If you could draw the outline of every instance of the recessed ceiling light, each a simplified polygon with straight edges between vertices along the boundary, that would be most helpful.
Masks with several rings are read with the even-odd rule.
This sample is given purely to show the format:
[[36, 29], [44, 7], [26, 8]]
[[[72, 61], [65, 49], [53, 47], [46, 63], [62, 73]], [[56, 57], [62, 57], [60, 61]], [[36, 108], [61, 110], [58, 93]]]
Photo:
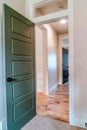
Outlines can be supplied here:
[[61, 25], [62, 24], [64, 24], [68, 21], [65, 19], [64, 19], [60, 20]]

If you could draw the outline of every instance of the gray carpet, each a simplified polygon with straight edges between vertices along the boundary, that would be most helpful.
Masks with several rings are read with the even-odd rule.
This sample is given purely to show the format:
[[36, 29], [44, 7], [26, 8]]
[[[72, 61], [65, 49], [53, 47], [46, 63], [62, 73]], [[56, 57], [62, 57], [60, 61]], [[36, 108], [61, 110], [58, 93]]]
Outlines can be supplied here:
[[52, 119], [47, 117], [42, 116], [38, 116], [38, 115], [32, 119], [29, 123], [24, 126], [21, 130], [69, 130], [69, 125], [67, 123], [63, 123]]

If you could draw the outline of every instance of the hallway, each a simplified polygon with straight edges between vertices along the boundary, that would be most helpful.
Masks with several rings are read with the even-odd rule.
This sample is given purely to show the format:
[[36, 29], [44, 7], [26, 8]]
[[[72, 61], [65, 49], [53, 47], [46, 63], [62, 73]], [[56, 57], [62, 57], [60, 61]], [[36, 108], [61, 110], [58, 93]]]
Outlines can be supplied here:
[[51, 92], [49, 96], [47, 96], [42, 93], [37, 93], [37, 113], [38, 115], [47, 116], [57, 120], [60, 120], [65, 122], [69, 122], [69, 88], [67, 84], [65, 85], [61, 85], [56, 88], [58, 89], [55, 89], [52, 93]]

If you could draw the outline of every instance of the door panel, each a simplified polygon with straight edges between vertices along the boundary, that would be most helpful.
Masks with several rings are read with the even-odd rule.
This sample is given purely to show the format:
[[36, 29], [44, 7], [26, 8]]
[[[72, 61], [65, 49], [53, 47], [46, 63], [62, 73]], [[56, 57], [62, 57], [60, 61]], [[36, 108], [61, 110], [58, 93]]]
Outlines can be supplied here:
[[[34, 24], [30, 21], [12, 9], [6, 5], [4, 3], [4, 38], [5, 42], [4, 43], [5, 61], [6, 78], [6, 88], [7, 114], [7, 124], [8, 130], [19, 130], [24, 125], [31, 119], [35, 116], [36, 112], [36, 99], [35, 92], [36, 94], [35, 87], [35, 58], [34, 39]], [[11, 79], [7, 81], [8, 76]]]
[[12, 89], [13, 93], [13, 99], [17, 98], [23, 95], [24, 97], [24, 95], [33, 91], [33, 80], [31, 79], [29, 80], [27, 80], [19, 82], [13, 84], [13, 91]]
[[19, 103], [18, 102], [15, 106], [14, 104], [13, 111], [13, 118], [15, 122], [17, 120], [25, 114], [26, 114], [32, 109], [33, 105], [32, 101], [33, 101], [32, 97], [27, 98], [29, 99], [24, 100]]
[[[19, 40], [12, 39], [12, 54], [16, 54], [15, 55], [17, 54], [27, 56], [32, 55], [32, 45], [23, 41], [19, 41]], [[21, 47], [20, 48], [20, 46], [21, 46]]]
[[25, 24], [25, 20], [24, 22], [19, 19], [19, 18], [11, 16], [11, 24], [12, 22], [11, 26], [12, 30], [13, 33], [17, 33], [18, 34], [26, 37], [31, 38], [31, 27], [29, 27], [29, 26], [26, 22]]
[[12, 76], [17, 76], [27, 74], [32, 74], [32, 70], [33, 72], [32, 68], [33, 69], [32, 67], [32, 63], [31, 62], [21, 61], [12, 61]]

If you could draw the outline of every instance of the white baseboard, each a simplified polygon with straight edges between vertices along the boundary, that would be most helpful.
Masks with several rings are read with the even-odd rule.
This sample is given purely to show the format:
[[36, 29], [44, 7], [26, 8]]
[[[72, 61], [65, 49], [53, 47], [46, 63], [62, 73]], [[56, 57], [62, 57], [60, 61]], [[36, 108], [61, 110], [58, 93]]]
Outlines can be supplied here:
[[85, 123], [87, 123], [87, 121], [82, 120], [78, 119], [80, 120], [72, 120], [74, 121], [70, 122], [70, 125], [79, 127], [87, 129], [87, 126], [86, 128]]
[[4, 120], [2, 121], [0, 121], [0, 130], [7, 130], [6, 127], [6, 121]]
[[2, 130], [2, 122], [0, 120], [0, 130]]
[[50, 94], [53, 90], [57, 88], [58, 84], [57, 82], [55, 85], [54, 85], [50, 88], [48, 93]]

